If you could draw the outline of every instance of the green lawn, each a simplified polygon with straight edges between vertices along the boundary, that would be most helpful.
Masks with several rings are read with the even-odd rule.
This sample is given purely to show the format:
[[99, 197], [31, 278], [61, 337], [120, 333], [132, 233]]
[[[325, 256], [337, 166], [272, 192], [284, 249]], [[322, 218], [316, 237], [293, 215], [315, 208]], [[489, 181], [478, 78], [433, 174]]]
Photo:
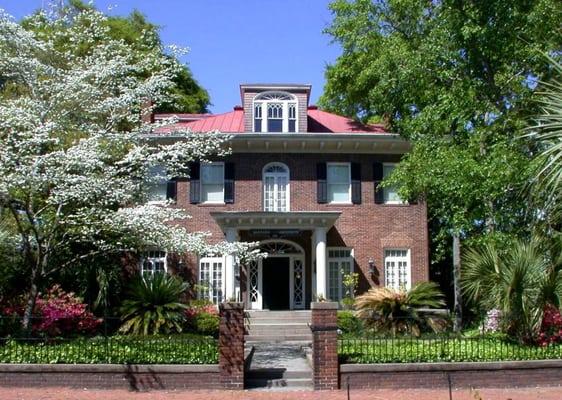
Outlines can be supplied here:
[[95, 364], [100, 363], [129, 364], [214, 364], [218, 363], [218, 347], [217, 340], [209, 337], [182, 334], [178, 335], [144, 337], [120, 336], [67, 339], [27, 339], [23, 340], [11, 339], [0, 344], [0, 363], [53, 363], [74, 364], [80, 363]]
[[562, 359], [562, 344], [545, 347], [522, 345], [494, 337], [471, 338], [435, 337], [433, 338], [392, 338], [342, 339], [338, 340], [338, 352], [340, 360], [345, 363], [401, 363], [414, 362], [489, 361]]

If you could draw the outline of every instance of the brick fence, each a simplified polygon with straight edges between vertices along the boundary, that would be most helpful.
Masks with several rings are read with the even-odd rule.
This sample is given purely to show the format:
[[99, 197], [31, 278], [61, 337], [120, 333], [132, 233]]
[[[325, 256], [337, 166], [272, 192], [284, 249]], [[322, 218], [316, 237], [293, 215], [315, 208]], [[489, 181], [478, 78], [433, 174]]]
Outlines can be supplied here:
[[60, 386], [93, 389], [117, 389], [142, 390], [163, 389], [169, 390], [180, 389], [242, 389], [244, 380], [244, 314], [243, 305], [238, 303], [220, 305], [219, 350], [219, 363], [214, 365], [137, 365], [101, 364], [0, 364], [0, 386], [23, 387], [37, 387]]
[[347, 389], [348, 385], [351, 389], [413, 389], [422, 388], [433, 389], [450, 387], [455, 388], [482, 388], [493, 387], [502, 388], [552, 386], [562, 386], [562, 360], [491, 362], [461, 362], [374, 364], [345, 364], [339, 365], [337, 351], [337, 303], [312, 303], [313, 361], [313, 381], [315, 390]]

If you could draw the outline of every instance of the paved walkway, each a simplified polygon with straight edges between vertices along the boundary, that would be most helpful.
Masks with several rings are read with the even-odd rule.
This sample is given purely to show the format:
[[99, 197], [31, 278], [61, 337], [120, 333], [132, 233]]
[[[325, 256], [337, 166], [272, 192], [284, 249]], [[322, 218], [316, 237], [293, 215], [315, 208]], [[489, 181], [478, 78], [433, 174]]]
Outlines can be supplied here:
[[[179, 392], [157, 391], [145, 393], [134, 393], [123, 390], [85, 390], [61, 388], [36, 389], [0, 388], [0, 399], [5, 400], [144, 400], [296, 400], [348, 400], [346, 391], [320, 392], [257, 392], [239, 391], [235, 392], [215, 391], [187, 391]], [[562, 388], [532, 388], [530, 389], [484, 389], [477, 391], [463, 390], [453, 391], [452, 400], [562, 400]], [[394, 390], [378, 390], [374, 391], [352, 391], [349, 400], [450, 400], [448, 390], [410, 390], [406, 391]]]
[[301, 349], [301, 345], [282, 343], [256, 343], [252, 345], [256, 348], [251, 363], [251, 369], [264, 368], [283, 368], [289, 371], [302, 371], [311, 372], [311, 369]]

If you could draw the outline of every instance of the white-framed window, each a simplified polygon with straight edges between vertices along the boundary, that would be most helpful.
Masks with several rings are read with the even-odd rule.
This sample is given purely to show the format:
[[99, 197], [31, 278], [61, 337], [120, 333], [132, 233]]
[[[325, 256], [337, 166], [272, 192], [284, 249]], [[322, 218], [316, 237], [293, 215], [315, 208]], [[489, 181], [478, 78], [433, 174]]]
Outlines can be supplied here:
[[202, 257], [199, 261], [199, 298], [211, 301], [214, 304], [220, 304], [224, 299], [223, 295], [224, 271], [224, 265], [225, 267], [224, 257]]
[[168, 180], [165, 167], [160, 165], [155, 165], [148, 168], [148, 181], [146, 185], [148, 198], [149, 203], [156, 203], [165, 202], [167, 199], [167, 188]]
[[350, 163], [327, 163], [327, 183], [328, 203], [351, 203], [351, 167]]
[[345, 297], [353, 294], [347, 293], [343, 285], [343, 280], [344, 276], [353, 272], [354, 270], [353, 251], [351, 248], [337, 247], [329, 247], [327, 250], [328, 256], [327, 263], [328, 267], [327, 276], [327, 288], [328, 298], [332, 301], [340, 302]]
[[[399, 204], [403, 203], [399, 196], [397, 191], [395, 187], [389, 186], [391, 187], [384, 187], [384, 202], [388, 204]], [[396, 163], [383, 163], [383, 177], [384, 179], [391, 175], [391, 174], [396, 167]]]
[[298, 103], [296, 97], [289, 93], [277, 91], [268, 91], [257, 95], [254, 99], [254, 132], [297, 132], [298, 122]]
[[411, 272], [410, 253], [410, 249], [385, 249], [384, 258], [384, 276], [385, 286], [397, 290], [401, 289], [408, 290], [411, 288]]
[[224, 203], [224, 162], [213, 162], [211, 163], [202, 163], [200, 172], [201, 200], [202, 203]]
[[263, 170], [263, 197], [264, 211], [277, 212], [285, 212], [290, 210], [290, 180], [289, 169], [285, 164], [279, 163], [270, 163], [265, 166]]
[[167, 273], [167, 252], [160, 250], [149, 250], [142, 253], [139, 262], [139, 268], [142, 276], [146, 276], [153, 275], [157, 273]]

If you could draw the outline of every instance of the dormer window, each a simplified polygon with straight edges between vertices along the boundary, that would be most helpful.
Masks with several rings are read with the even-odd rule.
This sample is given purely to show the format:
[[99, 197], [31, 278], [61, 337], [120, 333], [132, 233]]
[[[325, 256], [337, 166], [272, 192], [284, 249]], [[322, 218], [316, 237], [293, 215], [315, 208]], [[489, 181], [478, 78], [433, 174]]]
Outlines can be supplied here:
[[[255, 97], [254, 102], [254, 132], [297, 132], [297, 101], [296, 97], [288, 93], [282, 92], [264, 92]], [[265, 122], [263, 119], [264, 115], [267, 119]]]

